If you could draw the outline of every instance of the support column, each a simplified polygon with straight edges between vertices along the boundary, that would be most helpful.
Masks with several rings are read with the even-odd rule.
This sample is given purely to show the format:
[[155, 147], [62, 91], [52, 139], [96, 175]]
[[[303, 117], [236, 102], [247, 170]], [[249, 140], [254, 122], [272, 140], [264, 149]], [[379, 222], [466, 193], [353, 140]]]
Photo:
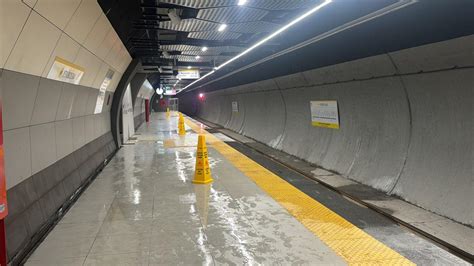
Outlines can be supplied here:
[[111, 129], [113, 137], [118, 149], [121, 145], [120, 134], [119, 124], [120, 126], [120, 120], [119, 122], [120, 116], [121, 108], [123, 97], [127, 87], [140, 68], [141, 64], [140, 59], [136, 58], [132, 60], [132, 61], [123, 75], [114, 93], [110, 114], [111, 116]]

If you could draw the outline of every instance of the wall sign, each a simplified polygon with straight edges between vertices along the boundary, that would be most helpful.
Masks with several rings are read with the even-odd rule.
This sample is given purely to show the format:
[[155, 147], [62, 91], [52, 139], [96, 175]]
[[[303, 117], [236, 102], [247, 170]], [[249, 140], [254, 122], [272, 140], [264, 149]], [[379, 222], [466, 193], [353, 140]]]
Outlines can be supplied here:
[[232, 104], [232, 112], [239, 112], [238, 106], [238, 102], [237, 101], [233, 101]]
[[102, 111], [103, 105], [105, 98], [105, 94], [106, 90], [110, 83], [115, 72], [109, 69], [101, 85], [99, 90], [99, 94], [97, 98], [94, 114], [101, 113]]
[[178, 72], [178, 76], [176, 77], [183, 79], [198, 79], [200, 78], [200, 74], [199, 69], [179, 69]]
[[54, 62], [48, 74], [47, 78], [51, 79], [70, 83], [78, 85], [84, 74], [85, 69], [66, 60], [59, 57], [56, 57]]
[[338, 105], [337, 101], [310, 101], [311, 115], [312, 126], [323, 127], [328, 128], [339, 129], [339, 122]]

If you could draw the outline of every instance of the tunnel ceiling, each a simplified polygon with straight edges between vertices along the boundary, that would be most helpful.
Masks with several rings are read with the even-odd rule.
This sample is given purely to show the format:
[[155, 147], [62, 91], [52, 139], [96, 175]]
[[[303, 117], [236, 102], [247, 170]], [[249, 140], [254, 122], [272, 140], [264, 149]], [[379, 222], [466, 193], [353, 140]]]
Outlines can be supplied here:
[[[198, 82], [186, 90], [210, 91], [338, 63], [467, 35], [474, 33], [474, 0], [377, 0], [334, 0], [330, 4], [265, 44], [221, 69], [212, 75]], [[278, 29], [309, 9], [320, 4], [323, 0], [247, 0], [244, 6], [238, 6], [239, 0], [152, 0], [130, 1], [98, 0], [99, 3], [132, 56], [141, 59], [144, 72], [150, 72], [149, 79], [155, 88], [161, 84], [173, 86], [177, 81], [176, 69], [189, 67], [199, 68], [202, 76]], [[274, 58], [252, 67], [246, 67], [257, 61], [294, 46], [307, 40], [326, 33], [340, 26], [398, 3], [414, 3], [395, 12], [389, 13], [324, 39]], [[178, 24], [170, 19], [169, 12], [175, 12], [182, 19]], [[192, 80], [181, 80], [177, 86], [178, 91], [189, 84]], [[217, 31], [221, 24], [229, 25], [223, 32]], [[200, 50], [203, 46], [208, 47], [207, 51]]]
[[[243, 5], [239, 6], [239, 0], [156, 0], [126, 1], [98, 0], [99, 3], [132, 56], [141, 58], [144, 72], [154, 73], [149, 78], [155, 88], [160, 83], [166, 85], [174, 85], [177, 80], [175, 71], [179, 68], [191, 67], [200, 69], [201, 76], [206, 74], [215, 67], [236, 55], [271, 32], [279, 28], [306, 9], [317, 4], [322, 0], [249, 0]], [[266, 44], [263, 50], [272, 51], [278, 50], [280, 44], [274, 42]], [[181, 20], [179, 23], [170, 19], [170, 12], [178, 15]], [[177, 87], [184, 87], [193, 80], [182, 80]], [[227, 24], [226, 30], [221, 31], [217, 30], [223, 24]], [[202, 47], [207, 47], [207, 51], [202, 51]]]

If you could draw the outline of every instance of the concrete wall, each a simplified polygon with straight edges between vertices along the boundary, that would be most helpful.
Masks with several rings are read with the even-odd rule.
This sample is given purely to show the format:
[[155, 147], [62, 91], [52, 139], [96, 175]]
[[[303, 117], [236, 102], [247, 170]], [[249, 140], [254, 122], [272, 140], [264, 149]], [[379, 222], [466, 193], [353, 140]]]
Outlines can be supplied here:
[[[43, 0], [0, 0], [0, 88], [3, 107], [3, 119], [5, 158], [5, 168], [10, 214], [7, 218], [8, 246], [10, 258], [19, 252], [64, 201], [114, 149], [110, 133], [110, 108], [114, 91], [121, 77], [131, 60], [130, 56], [98, 4], [96, 0], [63, 0], [59, 1]], [[85, 69], [83, 77], [78, 85], [53, 80], [46, 78], [57, 56]], [[105, 100], [102, 112], [94, 114], [95, 107], [100, 87], [109, 69], [115, 72], [105, 95]], [[77, 169], [80, 173], [70, 174]], [[30, 210], [36, 211], [33, 217]]]
[[[184, 111], [201, 117], [327, 169], [334, 170], [346, 177], [390, 194], [396, 195], [412, 203], [465, 224], [473, 225], [473, 161], [472, 143], [474, 70], [474, 36], [469, 36], [358, 60], [213, 92], [207, 93], [205, 102], [198, 105], [192, 94], [182, 96], [180, 101]], [[311, 100], [338, 100], [341, 126], [339, 130], [311, 126], [310, 105]], [[232, 112], [231, 105], [232, 101], [238, 102], [240, 112]]]

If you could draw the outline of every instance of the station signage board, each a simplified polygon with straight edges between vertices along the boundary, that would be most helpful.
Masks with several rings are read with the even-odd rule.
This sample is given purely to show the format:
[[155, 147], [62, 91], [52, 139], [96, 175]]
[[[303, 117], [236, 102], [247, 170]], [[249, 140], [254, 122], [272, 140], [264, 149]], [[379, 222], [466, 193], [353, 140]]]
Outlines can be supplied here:
[[176, 77], [183, 79], [198, 79], [200, 78], [200, 74], [199, 69], [179, 69], [178, 72], [178, 76]]
[[333, 101], [328, 100], [328, 101], [310, 101], [311, 117], [312, 126], [329, 128], [335, 129], [339, 129], [339, 120], [338, 105], [337, 101]]
[[75, 84], [79, 84], [85, 72], [85, 69], [66, 60], [59, 57], [56, 57], [48, 74], [47, 78], [64, 82]]

